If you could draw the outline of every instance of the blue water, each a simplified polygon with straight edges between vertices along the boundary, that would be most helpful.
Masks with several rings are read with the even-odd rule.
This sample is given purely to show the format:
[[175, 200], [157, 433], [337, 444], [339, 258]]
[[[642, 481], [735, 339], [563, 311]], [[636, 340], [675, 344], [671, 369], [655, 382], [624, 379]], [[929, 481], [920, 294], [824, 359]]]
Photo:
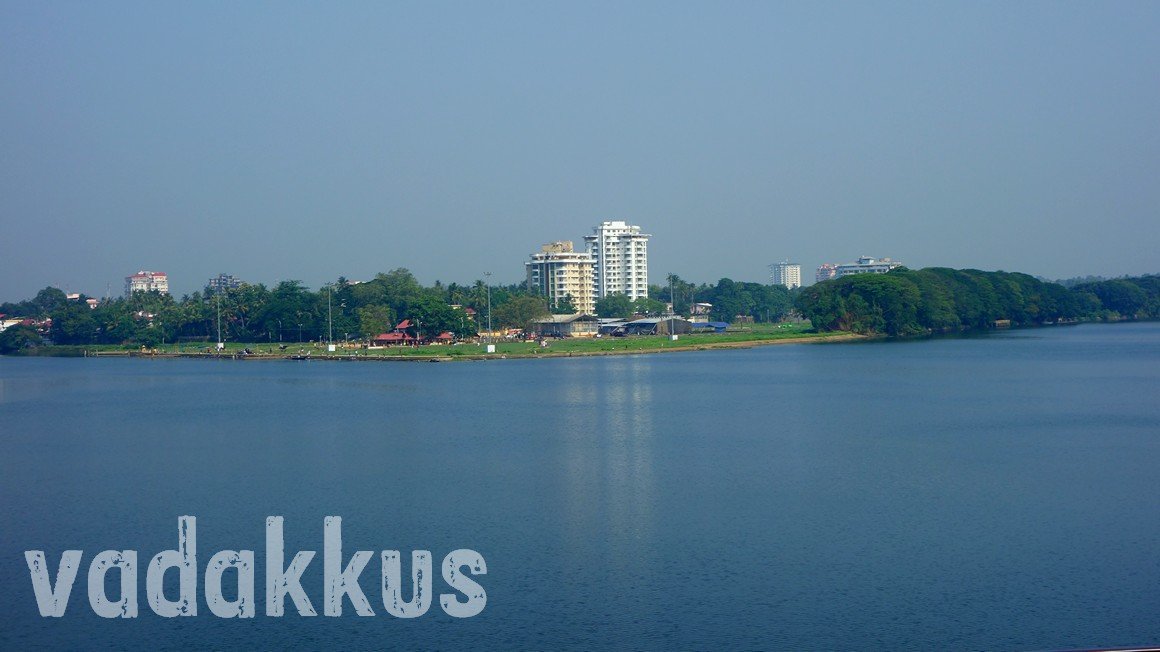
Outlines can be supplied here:
[[[0, 649], [474, 648], [479, 649], [1038, 649], [1160, 643], [1160, 323], [1015, 330], [986, 337], [894, 343], [808, 345], [644, 356], [445, 363], [386, 363], [0, 358]], [[322, 610], [322, 528], [325, 515], [343, 517], [344, 565], [355, 550], [431, 550], [437, 562], [454, 548], [473, 548], [486, 558], [487, 607], [476, 618], [452, 619], [435, 604], [424, 617], [400, 621], [383, 610], [377, 553], [360, 578], [376, 617], [358, 618], [348, 601], [340, 618], [264, 614], [264, 524], [268, 515], [285, 516], [286, 551], [317, 550], [302, 583], [316, 609]], [[201, 601], [197, 618], [162, 619], [145, 605], [145, 564], [156, 552], [176, 547], [178, 515], [196, 515], [199, 562], [221, 549], [256, 550], [258, 616], [249, 620], [219, 620]], [[138, 550], [140, 617], [105, 621], [88, 607], [86, 575], [90, 558], [105, 548]], [[22, 551], [45, 550], [52, 576], [65, 549], [85, 552], [65, 617], [40, 618]], [[436, 571], [434, 592], [450, 592]]]

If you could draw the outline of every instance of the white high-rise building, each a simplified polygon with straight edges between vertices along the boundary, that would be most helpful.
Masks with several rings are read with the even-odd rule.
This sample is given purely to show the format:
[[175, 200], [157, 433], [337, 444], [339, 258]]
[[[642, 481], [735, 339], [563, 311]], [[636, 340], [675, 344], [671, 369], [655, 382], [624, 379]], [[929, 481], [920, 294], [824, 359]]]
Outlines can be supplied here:
[[586, 249], [594, 261], [593, 281], [595, 298], [600, 299], [613, 294], [622, 293], [633, 299], [647, 297], [648, 289], [647, 245], [650, 234], [641, 233], [640, 226], [629, 225], [623, 221], [606, 221], [595, 227], [593, 235], [585, 236]]
[[801, 286], [801, 268], [800, 264], [784, 262], [769, 265], [771, 272], [771, 276], [772, 284], [785, 286], [789, 289], [793, 289]]
[[578, 313], [591, 315], [595, 314], [594, 284], [593, 280], [594, 258], [586, 252], [575, 252], [571, 241], [558, 241], [541, 246], [541, 251], [533, 254], [529, 261], [525, 262], [528, 289], [547, 297], [550, 305], [554, 308], [566, 298], [570, 297], [572, 305]]
[[126, 297], [131, 297], [133, 292], [138, 291], [144, 291], [146, 292], [155, 290], [163, 294], [168, 293], [169, 289], [167, 275], [163, 272], [156, 272], [143, 270], [125, 278], [125, 293]]

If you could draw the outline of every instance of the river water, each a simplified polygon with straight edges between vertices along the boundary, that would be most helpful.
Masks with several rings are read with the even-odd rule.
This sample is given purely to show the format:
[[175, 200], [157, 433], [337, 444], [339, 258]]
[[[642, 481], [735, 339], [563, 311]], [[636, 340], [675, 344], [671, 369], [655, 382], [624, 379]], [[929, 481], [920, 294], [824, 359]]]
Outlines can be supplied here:
[[[466, 648], [489, 649], [1051, 649], [1160, 643], [1160, 323], [1059, 327], [899, 343], [815, 344], [638, 356], [446, 363], [0, 358], [0, 649]], [[356, 550], [376, 551], [358, 581], [376, 615], [360, 618], [347, 600], [341, 617], [300, 617], [288, 599], [283, 618], [265, 615], [266, 517], [284, 516], [286, 560], [298, 550], [318, 551], [300, 581], [315, 608], [322, 613], [324, 517], [341, 516], [344, 566]], [[485, 558], [486, 606], [477, 617], [451, 618], [436, 601], [424, 616], [407, 620], [389, 616], [382, 603], [379, 550], [401, 550], [409, 583], [410, 550], [430, 550], [435, 561], [433, 592], [466, 601], [443, 580], [438, 564], [450, 551], [467, 548]], [[179, 515], [197, 517], [198, 616], [161, 619], [146, 604], [145, 567], [153, 554], [177, 547]], [[207, 609], [202, 578], [209, 556], [226, 549], [256, 551], [256, 618], [220, 619]], [[99, 618], [88, 603], [88, 562], [103, 549], [139, 551], [139, 617], [132, 619]], [[84, 551], [64, 617], [41, 617], [24, 551], [44, 550], [53, 583], [64, 550]], [[104, 579], [111, 600], [120, 589], [115, 570]], [[166, 576], [168, 596], [178, 594], [176, 569]]]

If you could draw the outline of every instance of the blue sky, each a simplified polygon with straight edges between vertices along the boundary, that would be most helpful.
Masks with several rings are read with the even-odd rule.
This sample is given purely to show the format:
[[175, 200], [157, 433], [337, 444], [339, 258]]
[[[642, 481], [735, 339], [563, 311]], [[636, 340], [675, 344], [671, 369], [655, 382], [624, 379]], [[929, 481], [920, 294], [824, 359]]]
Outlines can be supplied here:
[[1160, 273], [1160, 2], [782, 3], [348, 3], [153, 3], [5, 2], [0, 14], [0, 301], [26, 298], [47, 284], [95, 295], [120, 292], [124, 276], [141, 268], [168, 272], [175, 294], [191, 292], [222, 271], [256, 283], [298, 278], [313, 287], [342, 275], [355, 280], [398, 267], [410, 268], [422, 282], [471, 282], [490, 270], [498, 283], [522, 281], [524, 259], [546, 241], [583, 238], [601, 220], [624, 219], [650, 232], [650, 275], [658, 280], [671, 270], [690, 280], [768, 280], [766, 264], [788, 258], [811, 268], [864, 255], [892, 256], [914, 267], [938, 265], [1019, 271], [1050, 277]]

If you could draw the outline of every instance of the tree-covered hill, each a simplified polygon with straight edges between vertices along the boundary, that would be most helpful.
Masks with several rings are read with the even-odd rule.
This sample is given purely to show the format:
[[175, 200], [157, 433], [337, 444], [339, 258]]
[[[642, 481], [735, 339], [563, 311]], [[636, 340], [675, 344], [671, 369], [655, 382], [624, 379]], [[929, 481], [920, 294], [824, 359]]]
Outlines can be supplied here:
[[1160, 317], [1160, 277], [1152, 276], [1087, 283], [1069, 289], [1059, 284], [1042, 281], [1026, 274], [935, 267], [918, 270], [898, 268], [887, 274], [859, 274], [822, 282], [803, 290], [796, 300], [796, 307], [821, 331], [841, 330], [861, 333], [897, 336], [991, 328], [1000, 323], [1021, 326], [1085, 320], [1151, 319]]

